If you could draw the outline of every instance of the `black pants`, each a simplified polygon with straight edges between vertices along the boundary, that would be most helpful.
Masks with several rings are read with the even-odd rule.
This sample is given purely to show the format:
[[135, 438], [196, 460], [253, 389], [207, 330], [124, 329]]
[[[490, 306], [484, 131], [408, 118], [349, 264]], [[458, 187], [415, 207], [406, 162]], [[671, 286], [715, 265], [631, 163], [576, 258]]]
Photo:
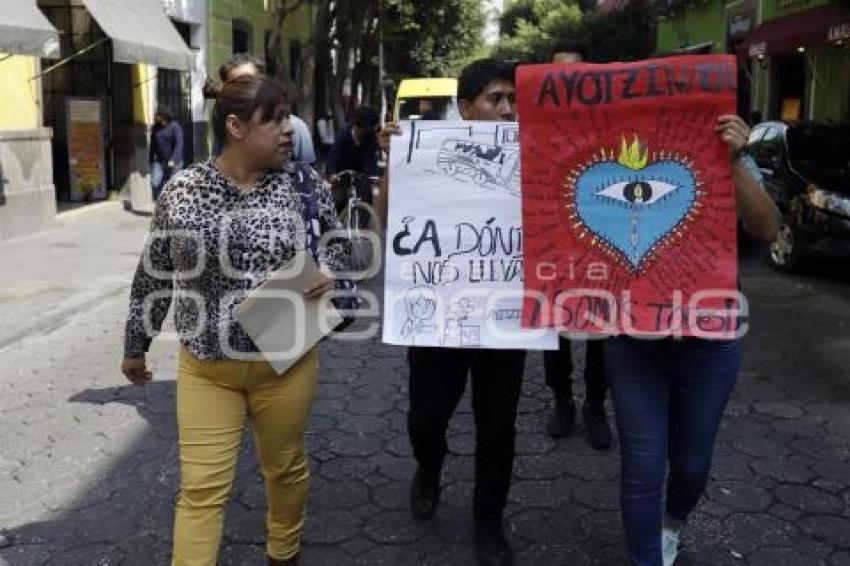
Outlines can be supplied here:
[[447, 450], [446, 433], [449, 421], [464, 393], [468, 373], [472, 375], [472, 405], [476, 429], [474, 502], [473, 509], [476, 519], [500, 520], [505, 506], [512, 476], [515, 436], [515, 424], [525, 362], [526, 352], [521, 350], [489, 350], [412, 347], [408, 351], [410, 408], [408, 416], [408, 429], [415, 457], [421, 467], [428, 472], [436, 473], [441, 469]]
[[[570, 348], [570, 341], [562, 335], [559, 339], [559, 350], [544, 351], [544, 370], [546, 383], [552, 390], [556, 398], [567, 398], [572, 396], [572, 382], [571, 375], [573, 367]], [[585, 384], [586, 388], [586, 402], [590, 405], [600, 405], [604, 403], [607, 390], [607, 384], [604, 371], [603, 350], [603, 340], [586, 340]]]

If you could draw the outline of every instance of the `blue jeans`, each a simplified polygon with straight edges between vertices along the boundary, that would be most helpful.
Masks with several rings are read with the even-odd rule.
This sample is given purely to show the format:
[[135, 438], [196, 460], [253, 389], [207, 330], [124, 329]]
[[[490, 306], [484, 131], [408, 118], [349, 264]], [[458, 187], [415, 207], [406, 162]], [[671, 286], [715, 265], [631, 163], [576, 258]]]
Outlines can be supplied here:
[[158, 198], [164, 187], [174, 173], [175, 172], [182, 168], [182, 163], [177, 163], [174, 168], [170, 168], [167, 164], [162, 163], [158, 161], [154, 161], [151, 165], [151, 183], [153, 191], [153, 201], [155, 202]]
[[662, 489], [667, 474], [666, 515], [683, 522], [697, 504], [707, 482], [716, 434], [725, 407], [736, 382], [741, 362], [741, 346], [739, 341], [713, 341], [690, 338], [682, 340], [641, 340], [628, 337], [618, 337], [605, 340], [604, 363], [613, 400], [621, 448], [621, 507], [630, 565], [635, 566], [661, 566]]

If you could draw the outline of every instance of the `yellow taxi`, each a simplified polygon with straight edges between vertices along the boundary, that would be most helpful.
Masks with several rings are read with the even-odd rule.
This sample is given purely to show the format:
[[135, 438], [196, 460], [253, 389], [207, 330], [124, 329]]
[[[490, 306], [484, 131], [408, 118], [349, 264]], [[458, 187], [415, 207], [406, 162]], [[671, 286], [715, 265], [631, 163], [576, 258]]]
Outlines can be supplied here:
[[428, 120], [459, 119], [460, 117], [457, 105], [457, 78], [412, 78], [402, 80], [398, 89], [394, 110], [394, 120]]

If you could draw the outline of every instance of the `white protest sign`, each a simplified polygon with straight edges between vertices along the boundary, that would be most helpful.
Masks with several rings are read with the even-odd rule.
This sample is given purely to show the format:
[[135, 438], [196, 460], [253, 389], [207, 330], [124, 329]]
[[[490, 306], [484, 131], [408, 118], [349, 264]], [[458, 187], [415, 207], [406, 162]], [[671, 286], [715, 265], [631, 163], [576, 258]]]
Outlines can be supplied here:
[[496, 349], [557, 349], [557, 334], [550, 329], [521, 329], [523, 270], [518, 125], [513, 122], [469, 122], [419, 121], [402, 123], [402, 136], [393, 136], [389, 168], [390, 191], [387, 236], [383, 340], [389, 344]]

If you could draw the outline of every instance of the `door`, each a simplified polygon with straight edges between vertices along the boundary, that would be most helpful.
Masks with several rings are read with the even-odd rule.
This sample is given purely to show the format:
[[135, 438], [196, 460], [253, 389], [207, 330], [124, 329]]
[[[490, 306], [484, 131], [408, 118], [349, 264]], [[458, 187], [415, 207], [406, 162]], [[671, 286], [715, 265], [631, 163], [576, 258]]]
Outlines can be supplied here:
[[[112, 77], [110, 68], [111, 52], [109, 41], [83, 6], [40, 3], [39, 7], [48, 19], [60, 32], [61, 51], [63, 55], [75, 54], [87, 48], [88, 50], [71, 59], [64, 65], [46, 73], [42, 78], [44, 118], [45, 126], [53, 128], [52, 149], [53, 167], [57, 201], [64, 202], [80, 199], [77, 191], [72, 190], [71, 154], [69, 147], [69, 124], [74, 121], [68, 110], [76, 107], [69, 100], [85, 99], [99, 103], [102, 120], [99, 128], [107, 138], [102, 145], [103, 149], [99, 159], [103, 164], [104, 175], [108, 183], [112, 176], [108, 134], [110, 130], [111, 100], [109, 91]], [[57, 61], [44, 59], [41, 68], [46, 70]]]
[[772, 65], [774, 75], [773, 79], [774, 85], [773, 115], [784, 121], [794, 121], [801, 120], [806, 114], [805, 94], [806, 88], [806, 62], [804, 53], [796, 53], [788, 55], [778, 55], [773, 58]]

